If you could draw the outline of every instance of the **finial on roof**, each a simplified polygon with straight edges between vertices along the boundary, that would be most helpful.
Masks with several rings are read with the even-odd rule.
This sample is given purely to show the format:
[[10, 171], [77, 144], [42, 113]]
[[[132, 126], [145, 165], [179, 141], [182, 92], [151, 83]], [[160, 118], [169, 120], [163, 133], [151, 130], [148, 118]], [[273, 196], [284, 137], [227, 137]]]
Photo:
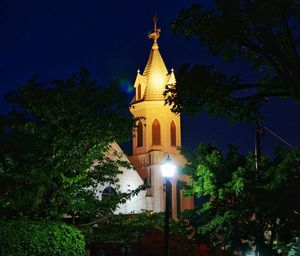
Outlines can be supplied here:
[[171, 70], [172, 74], [174, 71], [174, 69], [172, 67]]
[[157, 25], [158, 17], [157, 18], [156, 13], [154, 17], [153, 16], [154, 27], [154, 31], [158, 30], [157, 29]]
[[156, 15], [153, 17], [154, 27], [154, 31], [149, 33], [148, 36], [149, 39], [153, 39], [154, 41], [154, 43], [152, 47], [154, 49], [158, 49], [157, 40], [160, 36], [161, 29], [159, 28], [157, 28], [157, 24], [158, 18]]
[[137, 73], [140, 74], [140, 69], [139, 70], [138, 68]]

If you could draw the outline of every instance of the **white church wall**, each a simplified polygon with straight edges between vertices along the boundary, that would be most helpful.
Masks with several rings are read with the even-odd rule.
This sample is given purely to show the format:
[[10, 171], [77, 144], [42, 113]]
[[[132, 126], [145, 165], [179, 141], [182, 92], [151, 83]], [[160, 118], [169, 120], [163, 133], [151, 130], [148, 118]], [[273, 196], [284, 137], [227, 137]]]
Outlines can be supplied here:
[[[120, 190], [122, 192], [127, 192], [131, 190], [133, 190], [137, 188], [141, 185], [143, 185], [143, 181], [139, 175], [135, 170], [131, 169], [126, 169], [124, 168], [120, 170], [124, 173], [118, 175]], [[123, 214], [132, 213], [136, 213], [146, 208], [145, 203], [145, 201], [146, 191], [141, 191], [139, 194], [133, 197], [124, 204], [119, 205], [115, 212], [116, 214], [119, 213], [125, 213]]]
[[[98, 198], [102, 200], [103, 191], [109, 186], [113, 188], [117, 191], [124, 192], [128, 192], [132, 191], [136, 189], [144, 183], [142, 179], [137, 172], [133, 169], [129, 169], [122, 167], [119, 169], [121, 173], [117, 175], [118, 180], [119, 180], [117, 184], [110, 184], [108, 183], [103, 185], [99, 185], [95, 191]], [[146, 191], [143, 190], [129, 200], [127, 200], [125, 204], [120, 204], [115, 211], [115, 214], [124, 213], [122, 214], [134, 213], [138, 213], [146, 208], [145, 201]], [[129, 161], [128, 159], [121, 149], [118, 144], [115, 143], [111, 145], [111, 150], [120, 154], [123, 161]]]

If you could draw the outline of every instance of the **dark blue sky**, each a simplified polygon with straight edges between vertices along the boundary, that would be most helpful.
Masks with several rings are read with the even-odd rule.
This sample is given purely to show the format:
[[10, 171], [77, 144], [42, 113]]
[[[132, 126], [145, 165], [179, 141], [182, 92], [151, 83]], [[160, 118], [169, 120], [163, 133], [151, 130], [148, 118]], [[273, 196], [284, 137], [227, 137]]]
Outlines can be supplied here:
[[[123, 81], [126, 88], [134, 82], [137, 69], [143, 70], [149, 55], [152, 42], [146, 36], [153, 26], [152, 21], [153, 14], [156, 12], [159, 18], [158, 25], [162, 30], [161, 36], [159, 40], [160, 50], [168, 69], [176, 68], [185, 63], [199, 63], [214, 64], [218, 68], [234, 73], [240, 73], [250, 80], [258, 75], [242, 63], [225, 63], [219, 59], [209, 56], [205, 49], [201, 49], [195, 39], [187, 41], [183, 38], [177, 37], [171, 32], [171, 22], [178, 14], [179, 10], [190, 5], [195, 1], [189, 0], [116, 1], [112, 0], [103, 1], [97, 0], [0, 0], [0, 95], [16, 88], [35, 74], [43, 78], [64, 78], [77, 71], [81, 65], [89, 69], [100, 83], [105, 84], [109, 81], [119, 79], [121, 74], [125, 72], [129, 75], [129, 79]], [[254, 134], [253, 127], [242, 124], [229, 125], [222, 118], [210, 118], [204, 112], [193, 118], [184, 116], [182, 123], [182, 138], [183, 146], [194, 147], [200, 142], [210, 142], [224, 149], [228, 143], [238, 144], [245, 153], [254, 149]], [[266, 113], [265, 125], [292, 144], [300, 145], [300, 138], [299, 134], [300, 126], [300, 109], [298, 105], [290, 101], [281, 102], [276, 100], [267, 105], [264, 109]], [[277, 140], [266, 134], [263, 139], [263, 152], [269, 152]], [[3, 113], [7, 107], [1, 97], [0, 108]], [[213, 1], [203, 1], [209, 3]]]

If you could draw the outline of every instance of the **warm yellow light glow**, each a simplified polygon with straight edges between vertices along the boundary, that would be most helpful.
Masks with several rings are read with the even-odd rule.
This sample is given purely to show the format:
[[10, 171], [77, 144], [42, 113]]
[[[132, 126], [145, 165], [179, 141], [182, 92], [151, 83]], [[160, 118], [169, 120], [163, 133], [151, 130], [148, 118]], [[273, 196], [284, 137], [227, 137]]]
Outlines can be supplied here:
[[156, 73], [152, 73], [151, 76], [151, 77], [149, 82], [154, 85], [164, 86], [164, 78], [161, 74], [160, 72], [154, 72]]

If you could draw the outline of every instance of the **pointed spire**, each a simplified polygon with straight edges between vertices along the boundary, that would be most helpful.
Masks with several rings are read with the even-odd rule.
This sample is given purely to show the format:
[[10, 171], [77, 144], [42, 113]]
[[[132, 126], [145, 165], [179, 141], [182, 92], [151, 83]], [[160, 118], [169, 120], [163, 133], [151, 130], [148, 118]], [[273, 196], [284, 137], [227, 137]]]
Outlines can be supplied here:
[[174, 70], [172, 67], [171, 72], [168, 76], [168, 80], [167, 85], [175, 85], [176, 84], [176, 80], [174, 72]]
[[157, 28], [157, 24], [158, 18], [156, 15], [153, 17], [154, 27], [154, 31], [149, 33], [148, 36], [149, 39], [153, 39], [154, 41], [152, 48], [153, 49], [158, 49], [157, 39], [161, 36], [160, 35], [161, 29], [159, 28]]
[[[158, 101], [156, 100], [164, 101], [163, 92], [164, 94], [166, 84], [170, 83], [175, 85], [176, 81], [173, 69], [170, 74], [167, 69], [162, 57], [159, 51], [157, 41], [160, 35], [160, 29], [157, 28], [157, 21], [158, 19], [155, 15], [153, 19], [154, 25], [154, 32], [149, 33], [148, 36], [149, 38], [154, 40], [154, 42], [147, 62], [143, 72], [137, 71], [136, 79], [134, 85], [135, 89], [140, 84], [142, 88], [143, 101]], [[134, 98], [132, 102], [133, 103], [137, 100]]]

